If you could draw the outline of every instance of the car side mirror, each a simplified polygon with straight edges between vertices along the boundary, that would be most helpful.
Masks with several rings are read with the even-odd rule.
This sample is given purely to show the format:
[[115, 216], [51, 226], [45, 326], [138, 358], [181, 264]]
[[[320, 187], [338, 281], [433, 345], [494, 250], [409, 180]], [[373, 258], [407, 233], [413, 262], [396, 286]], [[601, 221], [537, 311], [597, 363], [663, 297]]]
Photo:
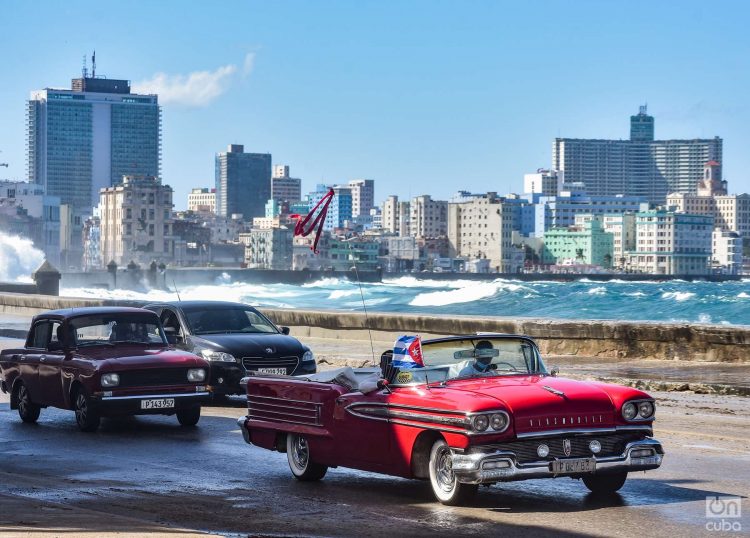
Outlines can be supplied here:
[[289, 335], [290, 333], [290, 328], [286, 326], [281, 326], [280, 329], [281, 333], [285, 335]]
[[553, 366], [550, 371], [550, 376], [556, 377], [559, 373], [560, 372], [559, 367], [555, 366]]

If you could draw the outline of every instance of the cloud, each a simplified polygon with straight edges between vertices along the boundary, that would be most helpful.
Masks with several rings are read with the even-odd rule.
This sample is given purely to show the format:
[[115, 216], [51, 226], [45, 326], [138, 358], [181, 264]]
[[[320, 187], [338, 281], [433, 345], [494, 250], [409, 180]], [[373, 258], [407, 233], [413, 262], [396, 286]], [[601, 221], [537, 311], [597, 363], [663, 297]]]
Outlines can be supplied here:
[[250, 74], [254, 66], [255, 53], [248, 53], [245, 57], [241, 70], [234, 64], [225, 65], [212, 71], [195, 71], [186, 75], [180, 74], [171, 75], [161, 72], [157, 73], [151, 78], [133, 84], [133, 91], [137, 93], [150, 94], [157, 94], [161, 104], [178, 104], [193, 107], [201, 107], [206, 106], [223, 94], [230, 88], [237, 78], [238, 72], [243, 79]]

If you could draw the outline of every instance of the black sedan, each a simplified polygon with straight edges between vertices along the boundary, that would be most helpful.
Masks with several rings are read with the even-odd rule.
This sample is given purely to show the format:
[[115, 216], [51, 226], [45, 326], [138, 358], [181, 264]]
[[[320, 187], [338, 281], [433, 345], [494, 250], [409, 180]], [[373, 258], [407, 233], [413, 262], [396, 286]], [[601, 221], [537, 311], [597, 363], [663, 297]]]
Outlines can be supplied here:
[[250, 372], [296, 375], [316, 373], [316, 364], [312, 351], [289, 334], [289, 327], [278, 327], [255, 308], [241, 303], [213, 301], [178, 301], [165, 303], [152, 303], [143, 307], [158, 313], [169, 341], [178, 348], [198, 354], [210, 363], [210, 377], [209, 384], [213, 394], [219, 396], [245, 393], [238, 382]]

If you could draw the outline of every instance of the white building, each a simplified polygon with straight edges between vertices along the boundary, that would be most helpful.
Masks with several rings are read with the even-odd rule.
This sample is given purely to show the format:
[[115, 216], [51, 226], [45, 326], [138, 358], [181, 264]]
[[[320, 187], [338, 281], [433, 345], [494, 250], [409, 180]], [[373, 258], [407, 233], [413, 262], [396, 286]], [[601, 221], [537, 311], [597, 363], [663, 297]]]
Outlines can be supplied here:
[[374, 180], [370, 179], [357, 179], [349, 182], [347, 186], [351, 189], [352, 199], [352, 217], [357, 217], [361, 215], [368, 215], [371, 208], [375, 207], [374, 196]]
[[292, 266], [292, 231], [284, 227], [279, 228], [259, 229], [253, 229], [246, 233], [239, 234], [239, 241], [245, 245], [245, 264], [250, 268], [289, 270]]
[[215, 214], [216, 210], [216, 194], [215, 189], [203, 188], [193, 188], [188, 195], [188, 210], [198, 213], [211, 214]]
[[106, 264], [113, 260], [119, 265], [128, 264], [131, 260], [141, 264], [147, 264], [153, 261], [170, 261], [173, 255], [174, 238], [172, 234], [172, 200], [173, 192], [170, 186], [161, 184], [160, 179], [152, 176], [124, 176], [122, 184], [100, 190], [100, 236], [101, 260]]
[[636, 213], [636, 228], [637, 232], [636, 250], [628, 254], [626, 264], [630, 271], [664, 275], [705, 275], [709, 273], [712, 247], [713, 218], [709, 216], [680, 213], [661, 209]]
[[561, 191], [563, 183], [563, 178], [564, 174], [555, 170], [538, 169], [536, 173], [528, 174], [524, 174], [524, 193], [531, 194], [541, 194], [545, 196], [556, 196]]
[[[612, 267], [623, 268], [626, 260], [626, 253], [636, 250], [636, 217], [634, 212], [628, 212], [624, 213], [619, 213], [605, 214], [601, 216], [604, 230], [609, 233], [613, 234], [613, 244]], [[576, 218], [576, 224], [578, 224], [578, 215]]]
[[741, 273], [742, 265], [742, 238], [735, 232], [723, 231], [717, 228], [712, 232], [712, 267], [714, 271], [725, 274], [736, 275]]
[[448, 218], [447, 214], [448, 210], [448, 201], [432, 200], [431, 195], [421, 195], [413, 198], [410, 205], [410, 225], [409, 234], [419, 238], [433, 238], [447, 235], [447, 230]]

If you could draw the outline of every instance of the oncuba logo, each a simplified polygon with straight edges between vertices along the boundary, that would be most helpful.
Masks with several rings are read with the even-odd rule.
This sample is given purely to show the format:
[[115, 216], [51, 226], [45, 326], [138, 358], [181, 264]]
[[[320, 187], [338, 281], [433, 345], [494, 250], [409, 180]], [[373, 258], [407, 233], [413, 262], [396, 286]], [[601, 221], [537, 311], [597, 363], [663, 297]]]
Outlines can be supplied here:
[[741, 517], [741, 497], [733, 496], [707, 496], [706, 501], [705, 517], [709, 519], [706, 524], [707, 531], [734, 532], [741, 532], [742, 529], [741, 522], [735, 521]]

